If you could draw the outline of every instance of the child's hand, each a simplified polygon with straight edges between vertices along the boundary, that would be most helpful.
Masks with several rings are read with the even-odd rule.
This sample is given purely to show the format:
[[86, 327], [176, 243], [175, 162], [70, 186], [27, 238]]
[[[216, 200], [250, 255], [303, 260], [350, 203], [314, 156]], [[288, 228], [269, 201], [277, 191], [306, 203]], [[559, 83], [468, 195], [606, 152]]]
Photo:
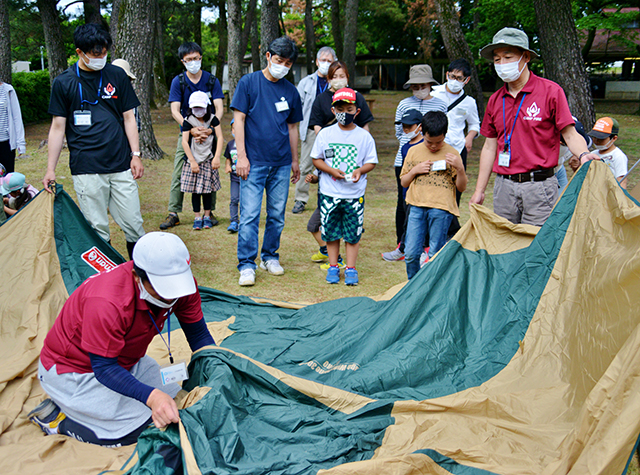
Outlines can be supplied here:
[[580, 161], [577, 156], [573, 155], [572, 156], [569, 160], [569, 164], [573, 171], [575, 172], [579, 168], [581, 164]]
[[432, 163], [431, 161], [426, 161], [420, 163], [413, 167], [412, 171], [413, 171], [415, 175], [426, 174], [430, 172]]
[[361, 177], [362, 173], [360, 167], [352, 172], [352, 181], [353, 183], [357, 183]]
[[456, 154], [451, 153], [447, 153], [445, 156], [445, 162], [452, 167], [459, 171], [464, 169], [464, 165], [460, 156]]
[[344, 179], [345, 173], [339, 169], [331, 168], [330, 174], [331, 174], [332, 178], [333, 176], [336, 180], [340, 180]]
[[191, 163], [190, 161], [191, 171], [192, 173], [197, 174], [200, 172], [200, 168], [197, 162], [193, 161]]
[[228, 161], [227, 160], [225, 167], [225, 171], [228, 175], [229, 174], [232, 172], [232, 167], [230, 162]]
[[318, 181], [318, 177], [312, 173], [306, 175], [305, 180], [306, 183], [317, 183]]
[[214, 157], [212, 160], [212, 168], [215, 170], [219, 169], [221, 164], [220, 165], [220, 161], [219, 157]]

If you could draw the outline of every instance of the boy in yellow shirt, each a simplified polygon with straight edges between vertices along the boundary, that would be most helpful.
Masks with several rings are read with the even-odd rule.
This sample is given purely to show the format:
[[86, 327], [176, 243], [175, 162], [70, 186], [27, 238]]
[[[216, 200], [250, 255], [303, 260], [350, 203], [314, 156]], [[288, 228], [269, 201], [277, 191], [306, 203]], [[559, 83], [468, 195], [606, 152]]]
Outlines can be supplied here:
[[420, 270], [420, 256], [423, 250], [423, 244], [427, 228], [429, 233], [429, 259], [446, 244], [448, 229], [454, 216], [460, 216], [456, 200], [456, 189], [462, 193], [467, 187], [467, 178], [462, 160], [458, 152], [452, 147], [444, 142], [448, 127], [447, 115], [440, 111], [431, 111], [426, 113], [422, 121], [422, 130], [424, 137], [424, 143], [411, 148], [408, 153], [400, 175], [402, 187], [408, 187], [405, 200], [410, 207], [408, 214], [405, 242], [405, 256], [408, 278], [410, 279]]

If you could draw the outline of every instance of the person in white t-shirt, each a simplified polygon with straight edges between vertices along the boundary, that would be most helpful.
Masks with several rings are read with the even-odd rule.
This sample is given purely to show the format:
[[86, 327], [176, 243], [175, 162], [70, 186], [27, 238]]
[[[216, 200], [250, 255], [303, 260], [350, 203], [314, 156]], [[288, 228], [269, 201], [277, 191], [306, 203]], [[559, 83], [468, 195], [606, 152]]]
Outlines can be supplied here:
[[378, 161], [374, 140], [370, 133], [356, 125], [353, 121], [360, 111], [356, 104], [356, 92], [349, 88], [342, 88], [335, 92], [332, 99], [332, 110], [336, 117], [337, 124], [324, 128], [318, 134], [311, 155], [314, 165], [320, 172], [319, 185], [322, 239], [326, 242], [330, 265], [327, 274], [326, 281], [332, 285], [340, 282], [340, 270], [338, 263], [340, 240], [344, 238], [346, 251], [345, 285], [357, 285], [359, 281], [356, 263], [364, 219], [364, 198], [367, 182], [367, 173], [373, 170]]
[[588, 135], [594, 139], [595, 151], [601, 161], [605, 162], [609, 167], [622, 188], [626, 189], [627, 183], [626, 177], [628, 169], [628, 161], [627, 157], [615, 144], [618, 138], [619, 129], [619, 125], [616, 119], [609, 117], [604, 117], [597, 120], [593, 128]]

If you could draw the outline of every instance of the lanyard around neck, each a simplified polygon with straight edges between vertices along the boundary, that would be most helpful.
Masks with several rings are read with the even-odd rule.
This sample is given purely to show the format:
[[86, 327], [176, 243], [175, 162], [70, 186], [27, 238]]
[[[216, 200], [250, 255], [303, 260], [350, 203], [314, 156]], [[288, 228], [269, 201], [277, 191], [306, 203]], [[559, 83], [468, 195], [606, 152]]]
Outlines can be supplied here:
[[171, 352], [170, 347], [170, 337], [171, 333], [170, 326], [170, 322], [171, 312], [168, 312], [167, 316], [168, 336], [168, 344], [162, 335], [160, 330], [156, 323], [154, 318], [150, 310], [148, 310], [148, 313], [154, 326], [168, 350], [169, 354], [170, 363], [173, 364], [174, 362]]
[[505, 96], [503, 96], [503, 125], [505, 133], [504, 152], [509, 151], [510, 153], [510, 148], [511, 138], [513, 134], [515, 127], [516, 122], [519, 115], [519, 112], [526, 96], [526, 93], [523, 93], [523, 96], [517, 110], [516, 114], [514, 118], [512, 127], [511, 132], [507, 135], [506, 121], [505, 116]]
[[98, 99], [100, 96], [100, 91], [102, 87], [102, 71], [100, 71], [100, 79], [97, 92], [97, 97], [94, 103], [87, 100], [83, 100], [82, 88], [81, 79], [79, 71], [78, 61], [76, 64], [76, 72], [79, 80], [78, 85], [80, 100], [81, 107], [83, 110], [85, 103], [92, 105], [98, 105]]

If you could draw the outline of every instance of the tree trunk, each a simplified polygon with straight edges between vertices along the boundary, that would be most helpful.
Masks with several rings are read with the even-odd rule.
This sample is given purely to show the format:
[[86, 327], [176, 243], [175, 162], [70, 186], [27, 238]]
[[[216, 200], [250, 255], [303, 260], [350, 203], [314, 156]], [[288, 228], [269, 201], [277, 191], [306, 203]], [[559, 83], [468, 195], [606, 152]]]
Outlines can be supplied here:
[[1, 37], [0, 46], [0, 82], [5, 82], [10, 84], [12, 80], [11, 53], [10, 34], [10, 27], [8, 7], [8, 0], [0, 0], [0, 39]]
[[150, 97], [153, 56], [153, 42], [149, 39], [154, 37], [157, 0], [122, 0], [117, 28], [118, 34], [116, 41], [122, 58], [129, 62], [133, 73], [137, 78], [133, 83], [135, 91], [141, 104], [139, 108], [140, 126], [140, 146], [143, 157], [156, 160], [162, 158], [164, 153], [158, 145], [153, 130], [150, 109]]
[[108, 26], [101, 15], [100, 6], [100, 0], [83, 0], [85, 23], [97, 23], [103, 25], [106, 29]]
[[257, 0], [250, 0], [248, 5], [247, 12], [245, 17], [244, 28], [242, 32], [242, 36], [240, 49], [244, 58], [247, 48], [253, 29], [254, 23], [256, 26], [256, 34], [257, 32], [257, 23], [256, 12]]
[[357, 32], [358, 0], [346, 0], [345, 13], [345, 19], [349, 19], [345, 22], [342, 60], [346, 63], [350, 76], [351, 80], [350, 82], [352, 86], [355, 84], [356, 70], [355, 68], [356, 56]]
[[[113, 0], [109, 27], [111, 36], [114, 41], [117, 37], [118, 33], [118, 28], [120, 9], [122, 0]], [[117, 45], [114, 45], [113, 50], [113, 56], [117, 58]]]
[[278, 0], [262, 0], [261, 21], [261, 49], [260, 60], [261, 68], [266, 67], [267, 63], [265, 55], [271, 42], [278, 38], [280, 36], [279, 15], [279, 5]]
[[164, 31], [161, 12], [158, 6], [157, 0], [154, 0], [155, 4], [154, 8], [156, 17], [155, 22], [154, 50], [153, 73], [153, 88], [154, 96], [153, 100], [157, 106], [163, 106], [168, 104], [169, 91], [166, 82], [166, 75], [164, 59], [164, 48], [163, 33]]
[[258, 26], [258, 18], [257, 14], [254, 14], [253, 22], [251, 24], [250, 36], [251, 38], [251, 45], [252, 67], [253, 71], [257, 71], [261, 69], [260, 39], [259, 31]]
[[588, 35], [585, 44], [582, 49], [581, 52], [581, 56], [582, 54], [583, 61], [586, 61], [589, 53], [593, 44], [596, 34], [596, 29], [595, 27], [588, 30]]
[[542, 58], [544, 62], [545, 77], [558, 83], [564, 90], [567, 97], [572, 114], [579, 119], [587, 130], [591, 129], [595, 121], [595, 113], [593, 101], [590, 90], [589, 78], [582, 58], [574, 20], [572, 16], [571, 0], [533, 0], [535, 11]]
[[466, 59], [471, 66], [471, 79], [469, 83], [470, 94], [476, 101], [480, 118], [482, 118], [484, 113], [484, 100], [478, 74], [475, 65], [474, 56], [471, 52], [461, 27], [457, 10], [456, 12], [455, 4], [447, 0], [434, 0], [438, 21], [438, 23], [449, 61], [457, 59]]
[[194, 40], [198, 45], [202, 46], [202, 7], [203, 5], [201, 0], [195, 0], [193, 7], [193, 24]]
[[[228, 18], [228, 71], [229, 93], [229, 99], [232, 99], [237, 85], [242, 75], [242, 62], [243, 52], [240, 47], [242, 32], [242, 0], [228, 0], [227, 10]], [[248, 24], [245, 28], [250, 27]]]
[[217, 30], [219, 41], [216, 64], [216, 76], [222, 86], [225, 61], [228, 47], [228, 31], [226, 5], [225, 0], [218, 0], [219, 19], [218, 19]]
[[58, 75], [68, 68], [66, 54], [61, 31], [59, 14], [56, 8], [57, 0], [37, 0], [37, 6], [40, 12], [43, 25], [46, 46], [47, 50], [48, 67], [51, 84]]
[[343, 59], [343, 42], [341, 21], [340, 8], [340, 4], [339, 0], [331, 0], [331, 29], [335, 47], [337, 57], [341, 60]]
[[313, 18], [313, 0], [306, 0], [305, 5], [305, 19], [304, 19], [306, 39], [306, 62], [307, 74], [311, 74], [311, 72], [315, 70], [315, 61], [316, 49], [315, 32]]

